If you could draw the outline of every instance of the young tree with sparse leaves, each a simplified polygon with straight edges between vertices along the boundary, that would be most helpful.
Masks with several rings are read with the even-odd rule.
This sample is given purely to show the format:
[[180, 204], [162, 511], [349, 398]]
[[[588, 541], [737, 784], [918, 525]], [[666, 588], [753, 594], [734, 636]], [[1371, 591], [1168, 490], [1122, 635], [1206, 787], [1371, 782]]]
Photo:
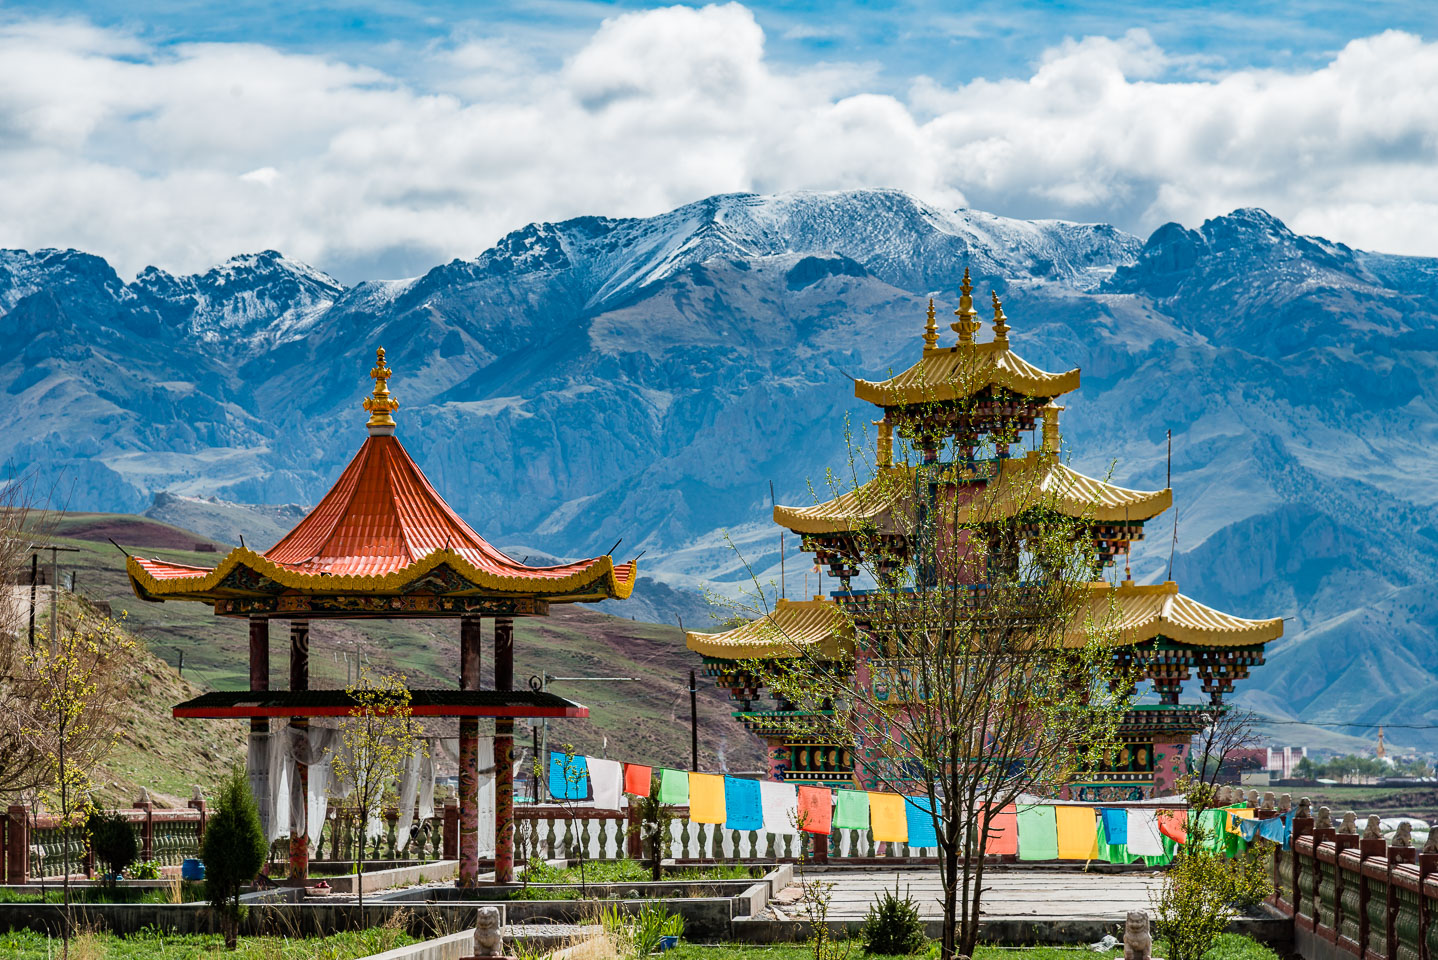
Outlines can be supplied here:
[[355, 704], [339, 724], [339, 741], [332, 760], [332, 772], [337, 782], [351, 785], [346, 806], [354, 820], [360, 841], [358, 848], [358, 868], [359, 904], [363, 907], [363, 875], [369, 822], [381, 815], [383, 802], [392, 785], [399, 780], [406, 760], [421, 746], [420, 731], [413, 718], [410, 693], [403, 674], [375, 673], [363, 666], [355, 685], [345, 688]]
[[118, 716], [125, 692], [119, 660], [130, 656], [135, 645], [115, 620], [91, 614], [83, 605], [37, 634], [36, 648], [23, 657], [14, 706], [19, 712], [16, 722], [20, 737], [39, 765], [40, 796], [61, 820], [65, 854], [62, 861], [63, 899], [67, 916], [63, 947], [68, 958], [70, 923], [69, 845], [75, 830], [82, 828], [91, 808], [92, 774], [119, 740]]
[[[918, 414], [897, 424], [905, 452], [895, 465], [882, 439], [878, 469], [869, 467], [849, 428], [849, 468], [827, 478], [833, 503], [842, 505], [831, 535], [806, 537], [804, 549], [838, 554], [844, 587], [868, 591], [834, 608], [832, 635], [845, 641], [829, 648], [791, 637], [772, 619], [763, 618], [774, 654], [742, 663], [781, 705], [774, 732], [850, 750], [865, 782], [924, 801], [933, 813], [943, 894], [942, 958], [972, 954], [977, 942], [984, 885], [983, 848], [998, 829], [998, 813], [1027, 793], [1051, 797], [1115, 751], [1117, 728], [1133, 692], [1133, 679], [1117, 662], [1110, 599], [1093, 587], [1103, 571], [1088, 517], [1072, 508], [1078, 492], [1044, 485], [1041, 460], [994, 483], [1021, 425], [1000, 423], [990, 439], [960, 443], [931, 431], [932, 420]], [[992, 397], [956, 385], [947, 393], [971, 398], [944, 401], [945, 423], [987, 416]], [[767, 592], [756, 580], [750, 613], [769, 614]], [[1056, 418], [1053, 439], [1038, 456], [1058, 461]]]

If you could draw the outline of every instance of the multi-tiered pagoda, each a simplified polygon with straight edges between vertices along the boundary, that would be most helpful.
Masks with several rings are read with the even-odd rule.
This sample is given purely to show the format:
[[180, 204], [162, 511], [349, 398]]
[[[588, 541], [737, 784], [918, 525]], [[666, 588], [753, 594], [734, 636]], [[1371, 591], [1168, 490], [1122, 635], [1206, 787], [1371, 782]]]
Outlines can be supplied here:
[[[1093, 545], [1093, 581], [1067, 628], [1078, 644], [1095, 621], [1104, 621], [1117, 634], [1117, 659], [1150, 683], [1158, 702], [1134, 702], [1118, 731], [1122, 746], [1105, 768], [1092, 771], [1070, 789], [1074, 799], [1101, 801], [1138, 799], [1167, 793], [1186, 768], [1189, 745], [1238, 680], [1263, 661], [1264, 645], [1282, 635], [1282, 619], [1248, 620], [1217, 611], [1179, 593], [1175, 583], [1139, 584], [1127, 577], [1116, 585], [1101, 578], [1105, 569], [1144, 535], [1144, 524], [1172, 506], [1171, 490], [1142, 491], [1123, 488], [1072, 470], [1060, 459], [1059, 397], [1079, 388], [1080, 371], [1047, 372], [1022, 359], [1010, 349], [1008, 321], [997, 295], [993, 297], [993, 340], [982, 342], [966, 269], [952, 346], [941, 346], [931, 300], [921, 359], [910, 368], [884, 381], [855, 381], [856, 396], [882, 409], [873, 478], [826, 502], [807, 507], [775, 506], [774, 522], [797, 535], [841, 589], [803, 601], [779, 600], [770, 614], [723, 633], [688, 633], [687, 646], [704, 657], [705, 670], [741, 706], [735, 715], [767, 740], [770, 776], [794, 783], [878, 785], [849, 745], [818, 741], [793, 703], [766, 703], [764, 684], [745, 664], [804, 651], [815, 659], [853, 660], [855, 681], [877, 684], [882, 671], [867, 670], [877, 638], [865, 635], [861, 609], [867, 593], [854, 582], [862, 569], [883, 571], [926, 554], [919, 538], [936, 535], [924, 512], [981, 500], [993, 518], [1022, 526], [1031, 512], [1052, 511], [1072, 520]], [[1209, 703], [1179, 703], [1184, 684], [1196, 675]], [[916, 453], [916, 464], [894, 463], [894, 433]], [[959, 542], [939, 546], [938, 555], [961, 555], [970, 548]], [[965, 587], [983, 593], [982, 563]], [[1038, 443], [1025, 454], [1020, 441], [1037, 429]]]

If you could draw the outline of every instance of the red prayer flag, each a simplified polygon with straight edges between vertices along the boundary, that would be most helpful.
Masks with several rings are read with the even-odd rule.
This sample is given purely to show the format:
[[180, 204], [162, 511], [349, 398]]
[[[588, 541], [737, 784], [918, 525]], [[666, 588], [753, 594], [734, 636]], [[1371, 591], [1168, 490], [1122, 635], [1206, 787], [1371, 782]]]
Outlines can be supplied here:
[[809, 833], [827, 835], [831, 834], [832, 814], [832, 792], [826, 788], [800, 785], [797, 789], [798, 799], [799, 820], [802, 830]]
[[1160, 833], [1180, 844], [1185, 843], [1187, 838], [1186, 827], [1186, 811], [1161, 810], [1157, 814], [1157, 820]]
[[1018, 855], [1018, 838], [1016, 805], [1010, 804], [995, 812], [990, 818], [988, 831], [983, 842], [984, 855], [991, 856]]
[[627, 763], [624, 770], [624, 789], [627, 793], [643, 797], [650, 796], [652, 777], [652, 767]]

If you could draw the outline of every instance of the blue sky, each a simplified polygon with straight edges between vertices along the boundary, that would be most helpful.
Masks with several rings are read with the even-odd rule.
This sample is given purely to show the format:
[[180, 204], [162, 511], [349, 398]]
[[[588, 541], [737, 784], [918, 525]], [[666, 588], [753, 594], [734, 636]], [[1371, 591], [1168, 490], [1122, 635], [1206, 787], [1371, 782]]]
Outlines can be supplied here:
[[898, 187], [942, 207], [973, 206], [1011, 217], [1105, 221], [1142, 235], [1169, 219], [1192, 225], [1240, 206], [1263, 206], [1298, 229], [1373, 250], [1438, 255], [1438, 3], [886, 3], [733, 3], [680, 7], [618, 3], [408, 3], [90, 2], [0, 3], [0, 247], [74, 246], [104, 255], [127, 276], [148, 265], [193, 272], [235, 254], [273, 247], [351, 280], [409, 275], [451, 257], [473, 256], [524, 223], [589, 214], [643, 217], [719, 192]]
[[[1066, 37], [1120, 34], [1132, 28], [1145, 28], [1165, 51], [1194, 58], [1182, 71], [1199, 73], [1242, 67], [1310, 67], [1321, 64], [1351, 40], [1393, 28], [1432, 37], [1438, 29], [1438, 4], [1421, 2], [1260, 2], [996, 2], [989, 0], [962, 3], [840, 2], [747, 3], [765, 33], [770, 58], [788, 66], [835, 60], [876, 66], [876, 88], [901, 91], [918, 72], [950, 85], [974, 79], [1024, 76], [1033, 60]], [[557, 63], [584, 43], [605, 17], [669, 4], [567, 0], [528, 2], [337, 2], [321, 0], [297, 4], [168, 0], [141, 2], [47, 0], [0, 4], [13, 15], [81, 16], [96, 24], [132, 31], [160, 43], [235, 42], [261, 43], [295, 51], [332, 53], [403, 76], [415, 72], [414, 52], [475, 36], [507, 37], [542, 60]]]

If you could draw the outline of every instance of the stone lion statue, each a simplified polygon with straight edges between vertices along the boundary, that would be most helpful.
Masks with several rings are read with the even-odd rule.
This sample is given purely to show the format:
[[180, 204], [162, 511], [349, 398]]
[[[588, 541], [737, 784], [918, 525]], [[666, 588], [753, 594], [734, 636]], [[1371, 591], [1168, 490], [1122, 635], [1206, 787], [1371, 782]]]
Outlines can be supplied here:
[[1152, 960], [1152, 942], [1148, 912], [1142, 910], [1128, 911], [1124, 927], [1124, 960]]
[[474, 933], [474, 948], [476, 957], [499, 957], [504, 955], [503, 942], [500, 930], [500, 914], [498, 908], [491, 906], [480, 906]]
[[1307, 797], [1300, 797], [1295, 814], [1295, 818], [1307, 818], [1311, 817], [1311, 800]]
[[1428, 838], [1422, 851], [1425, 854], [1438, 855], [1438, 827], [1432, 827], [1428, 834]]
[[1405, 820], [1397, 828], [1394, 836], [1390, 843], [1391, 846], [1403, 848], [1408, 848], [1414, 846], [1412, 835], [1412, 826], [1410, 822]]
[[1356, 823], [1356, 813], [1350, 810], [1345, 812], [1342, 816], [1342, 822], [1337, 832], [1346, 835], [1358, 835], [1358, 830]]
[[1329, 806], [1320, 806], [1315, 824], [1315, 829], [1332, 829], [1331, 812]]
[[1364, 840], [1379, 840], [1383, 839], [1380, 826], [1380, 818], [1376, 815], [1369, 815], [1367, 822], [1366, 827], [1362, 836]]

